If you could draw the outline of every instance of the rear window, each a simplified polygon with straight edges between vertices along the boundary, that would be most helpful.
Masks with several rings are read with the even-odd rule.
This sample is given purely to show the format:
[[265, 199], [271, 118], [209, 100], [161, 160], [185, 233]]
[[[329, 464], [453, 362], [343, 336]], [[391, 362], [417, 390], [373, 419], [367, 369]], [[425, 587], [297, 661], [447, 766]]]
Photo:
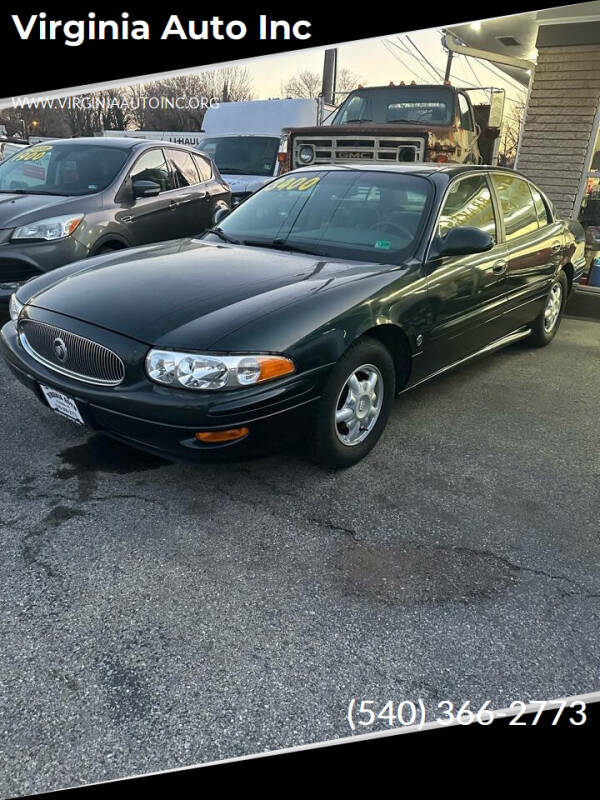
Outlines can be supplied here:
[[200, 176], [202, 182], [210, 180], [212, 176], [212, 166], [209, 160], [198, 155], [194, 155], [193, 157]]
[[539, 228], [538, 214], [528, 182], [520, 178], [509, 175], [499, 174], [493, 174], [493, 181], [500, 200], [504, 220], [506, 237], [507, 241], [532, 232]]
[[191, 154], [187, 152], [178, 150], [167, 150], [167, 157], [175, 177], [176, 187], [181, 188], [197, 184], [199, 180], [198, 172]]
[[534, 202], [534, 205], [537, 213], [539, 225], [544, 226], [548, 224], [551, 220], [549, 217], [547, 209], [543, 199], [539, 191], [535, 187], [530, 184], [530, 187]]

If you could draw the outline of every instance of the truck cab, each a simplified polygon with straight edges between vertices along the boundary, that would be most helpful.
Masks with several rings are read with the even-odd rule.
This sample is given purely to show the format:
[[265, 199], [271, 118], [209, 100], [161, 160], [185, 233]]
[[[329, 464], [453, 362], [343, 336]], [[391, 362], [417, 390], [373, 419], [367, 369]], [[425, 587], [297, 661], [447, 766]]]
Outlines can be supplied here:
[[314, 164], [359, 162], [378, 163], [418, 162], [493, 163], [500, 127], [501, 112], [498, 108], [499, 96], [492, 93], [500, 91], [502, 107], [504, 103], [504, 91], [492, 89], [491, 101], [474, 107], [467, 89], [453, 87], [448, 83], [438, 85], [401, 84], [375, 87], [359, 87], [351, 92], [325, 125], [286, 129], [280, 150], [281, 171]]

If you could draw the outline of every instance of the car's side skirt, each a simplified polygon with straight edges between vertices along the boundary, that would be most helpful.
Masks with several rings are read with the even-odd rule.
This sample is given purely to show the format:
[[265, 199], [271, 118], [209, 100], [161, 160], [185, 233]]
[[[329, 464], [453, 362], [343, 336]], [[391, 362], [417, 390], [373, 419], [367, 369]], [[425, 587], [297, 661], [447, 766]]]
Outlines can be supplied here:
[[436, 371], [401, 390], [398, 394], [402, 394], [421, 384], [463, 364], [527, 337], [532, 333], [530, 327], [524, 327], [494, 341], [477, 351]]

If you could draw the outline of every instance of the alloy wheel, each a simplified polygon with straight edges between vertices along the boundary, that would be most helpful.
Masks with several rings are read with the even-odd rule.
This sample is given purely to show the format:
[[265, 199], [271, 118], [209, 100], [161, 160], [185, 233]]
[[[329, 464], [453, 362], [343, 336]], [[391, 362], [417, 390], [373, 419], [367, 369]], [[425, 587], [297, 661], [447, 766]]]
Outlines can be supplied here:
[[337, 437], [344, 445], [351, 446], [357, 445], [364, 441], [373, 429], [379, 416], [382, 406], [384, 387], [383, 377], [378, 368], [371, 364], [363, 364], [354, 370], [345, 382], [337, 400], [335, 412], [335, 426]]
[[549, 333], [553, 330], [559, 318], [562, 306], [563, 289], [561, 283], [556, 280], [551, 287], [544, 314], [544, 327], [546, 332]]

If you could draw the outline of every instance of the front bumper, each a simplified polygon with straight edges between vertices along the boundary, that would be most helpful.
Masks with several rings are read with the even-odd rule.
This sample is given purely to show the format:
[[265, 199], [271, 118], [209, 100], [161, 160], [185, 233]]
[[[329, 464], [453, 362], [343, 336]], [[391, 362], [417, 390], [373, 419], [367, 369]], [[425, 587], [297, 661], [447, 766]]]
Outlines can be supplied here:
[[16, 243], [9, 241], [0, 243], [0, 303], [7, 303], [11, 294], [17, 290], [20, 285], [32, 278], [56, 268], [89, 256], [88, 248], [72, 236], [56, 241], [29, 243]]
[[[47, 406], [40, 383], [64, 393], [74, 399], [86, 425], [136, 447], [173, 459], [211, 460], [240, 459], [277, 449], [299, 437], [311, 423], [327, 367], [260, 386], [224, 392], [218, 396], [213, 392], [196, 393], [159, 386], [146, 379], [115, 388], [94, 386], [60, 375], [36, 361], [21, 347], [15, 325], [12, 321], [6, 323], [0, 332], [0, 348], [13, 374]], [[250, 432], [242, 439], [216, 444], [208, 444], [195, 439], [196, 431], [218, 431], [248, 426]]]

